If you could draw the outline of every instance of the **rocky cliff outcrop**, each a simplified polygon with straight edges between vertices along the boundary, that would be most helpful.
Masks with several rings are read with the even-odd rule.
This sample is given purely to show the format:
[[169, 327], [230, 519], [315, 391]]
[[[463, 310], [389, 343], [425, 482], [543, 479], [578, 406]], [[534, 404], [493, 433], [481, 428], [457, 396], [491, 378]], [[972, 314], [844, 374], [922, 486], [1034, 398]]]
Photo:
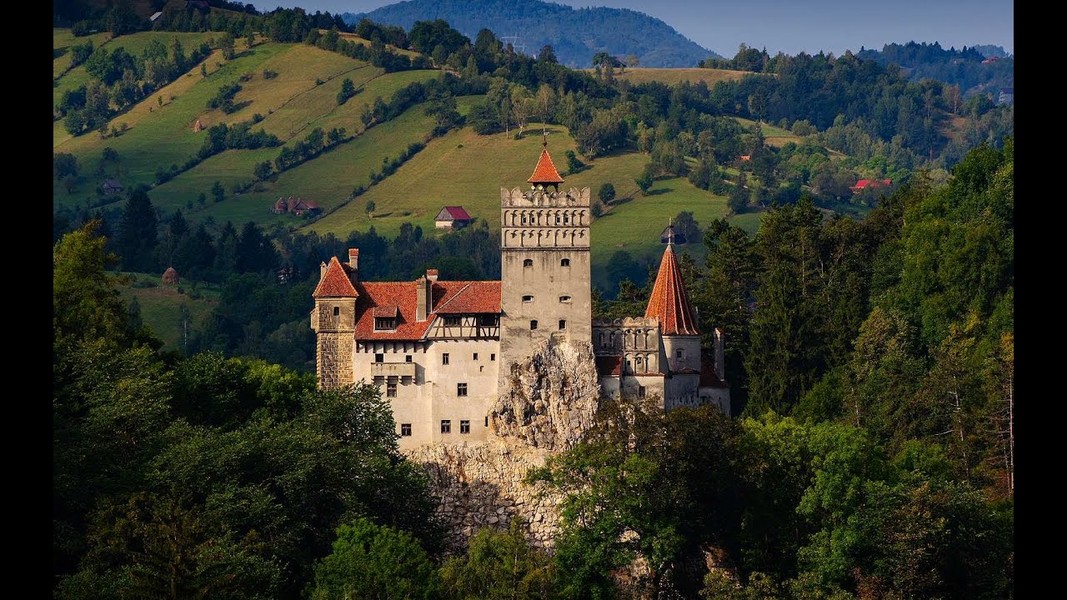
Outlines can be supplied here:
[[544, 465], [548, 457], [572, 446], [592, 423], [598, 408], [598, 385], [591, 346], [577, 347], [563, 343], [541, 345], [527, 360], [514, 365], [498, 400], [492, 408], [489, 417], [494, 437], [485, 442], [426, 446], [409, 451], [409, 458], [423, 465], [430, 477], [432, 490], [439, 500], [438, 514], [449, 527], [454, 550], [459, 550], [478, 529], [488, 526], [505, 527], [514, 517], [521, 517], [528, 525], [529, 540], [537, 547], [552, 548], [559, 521], [558, 510], [561, 497], [540, 485], [525, 482], [529, 469]]

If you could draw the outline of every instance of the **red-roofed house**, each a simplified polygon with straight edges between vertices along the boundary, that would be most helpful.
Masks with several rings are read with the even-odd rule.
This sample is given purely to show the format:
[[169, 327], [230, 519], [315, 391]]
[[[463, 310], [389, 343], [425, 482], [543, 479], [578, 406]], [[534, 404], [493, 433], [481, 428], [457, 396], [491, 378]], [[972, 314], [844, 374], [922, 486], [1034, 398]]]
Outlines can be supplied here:
[[462, 206], [444, 206], [435, 218], [435, 226], [439, 229], [450, 229], [454, 230], [463, 228], [471, 223], [473, 219]]
[[[729, 392], [722, 369], [722, 335], [714, 329], [710, 351], [703, 351], [696, 315], [687, 296], [671, 235], [644, 316], [605, 321], [593, 320], [589, 247], [591, 197], [589, 188], [559, 192], [562, 181], [545, 147], [531, 178], [532, 190], [501, 188], [501, 281], [443, 281], [435, 268], [412, 281], [370, 282], [359, 278], [359, 249], [350, 249], [347, 263], [334, 257], [322, 265], [310, 318], [317, 340], [317, 371], [319, 387], [333, 388], [365, 381], [378, 385], [391, 405], [401, 450], [428, 444], [478, 442], [491, 438], [491, 425], [498, 416], [499, 401], [530, 375], [516, 376], [516, 367], [530, 368], [532, 356], [554, 346], [569, 346], [574, 360], [589, 360], [588, 368], [576, 371], [596, 374], [596, 381], [552, 382], [532, 377], [545, 385], [588, 386], [606, 397], [659, 397], [664, 409], [713, 403], [729, 413]], [[455, 220], [471, 218], [462, 207], [445, 207], [440, 216]], [[527, 389], [518, 395], [529, 399], [543, 392]]]
[[881, 187], [889, 187], [892, 182], [890, 179], [861, 179], [856, 182], [856, 184], [850, 188], [853, 192], [858, 192], [869, 188], [873, 189]]
[[291, 196], [287, 198], [281, 197], [272, 205], [271, 212], [278, 214], [290, 213], [299, 216], [312, 216], [321, 212], [321, 208], [317, 203], [313, 202], [305, 201], [301, 198], [295, 198]]

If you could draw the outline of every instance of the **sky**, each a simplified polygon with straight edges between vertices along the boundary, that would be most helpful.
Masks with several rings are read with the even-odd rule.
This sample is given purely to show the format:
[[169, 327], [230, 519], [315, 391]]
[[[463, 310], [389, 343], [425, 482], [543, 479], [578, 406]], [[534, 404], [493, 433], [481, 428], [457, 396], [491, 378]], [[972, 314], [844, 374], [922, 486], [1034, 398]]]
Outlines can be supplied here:
[[[880, 50], [886, 43], [939, 42], [943, 48], [990, 44], [1002, 46], [1008, 53], [1014, 54], [1014, 0], [643, 0], [559, 0], [554, 3], [580, 8], [602, 6], [635, 10], [660, 19], [696, 43], [725, 57], [733, 57], [742, 43], [775, 54], [779, 52], [795, 55], [803, 51], [812, 54], [822, 51], [840, 55], [846, 50], [858, 51], [862, 47]], [[258, 10], [298, 6], [310, 11], [364, 13], [395, 2], [375, 0], [252, 0]]]

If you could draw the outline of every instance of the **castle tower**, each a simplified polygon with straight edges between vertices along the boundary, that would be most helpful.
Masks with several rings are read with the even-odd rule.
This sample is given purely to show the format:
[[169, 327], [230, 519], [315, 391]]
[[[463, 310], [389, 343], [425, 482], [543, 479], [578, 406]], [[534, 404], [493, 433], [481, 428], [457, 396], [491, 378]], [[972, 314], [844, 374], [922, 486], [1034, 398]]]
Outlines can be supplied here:
[[655, 317], [659, 320], [664, 352], [668, 367], [672, 373], [700, 372], [701, 366], [700, 336], [695, 316], [688, 298], [673, 246], [673, 237], [669, 237], [649, 302], [646, 309], [645, 317]]
[[320, 281], [313, 293], [315, 307], [311, 312], [311, 327], [316, 333], [316, 361], [318, 386], [323, 389], [331, 389], [354, 383], [353, 354], [355, 323], [355, 307], [358, 294], [352, 282], [358, 274], [358, 249], [350, 249], [348, 264], [343, 264], [334, 256], [328, 264], [322, 263]]
[[569, 341], [573, 344], [587, 344], [591, 341], [590, 188], [559, 191], [563, 179], [555, 167], [545, 142], [537, 164], [528, 182], [531, 187], [527, 190], [501, 188], [501, 353], [503, 361], [500, 376], [502, 384], [510, 371], [509, 365], [530, 356], [539, 342]]

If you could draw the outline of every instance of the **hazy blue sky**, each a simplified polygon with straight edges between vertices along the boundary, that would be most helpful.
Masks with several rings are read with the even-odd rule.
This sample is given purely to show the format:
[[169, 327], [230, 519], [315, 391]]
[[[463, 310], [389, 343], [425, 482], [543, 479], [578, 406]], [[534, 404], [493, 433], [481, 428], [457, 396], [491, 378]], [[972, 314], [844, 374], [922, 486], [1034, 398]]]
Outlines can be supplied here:
[[[741, 43], [766, 50], [773, 55], [779, 51], [794, 55], [800, 52], [816, 53], [821, 50], [839, 55], [846, 49], [857, 50], [862, 46], [879, 49], [886, 43], [939, 42], [944, 48], [988, 44], [998, 45], [1013, 54], [1014, 26], [1013, 0], [646, 0], [561, 0], [555, 3], [579, 8], [603, 6], [636, 10], [660, 19], [701, 46], [727, 57], [733, 57]], [[348, 12], [366, 12], [395, 2], [374, 0], [252, 0], [259, 10], [270, 10], [278, 6], [299, 6], [311, 11]]]

